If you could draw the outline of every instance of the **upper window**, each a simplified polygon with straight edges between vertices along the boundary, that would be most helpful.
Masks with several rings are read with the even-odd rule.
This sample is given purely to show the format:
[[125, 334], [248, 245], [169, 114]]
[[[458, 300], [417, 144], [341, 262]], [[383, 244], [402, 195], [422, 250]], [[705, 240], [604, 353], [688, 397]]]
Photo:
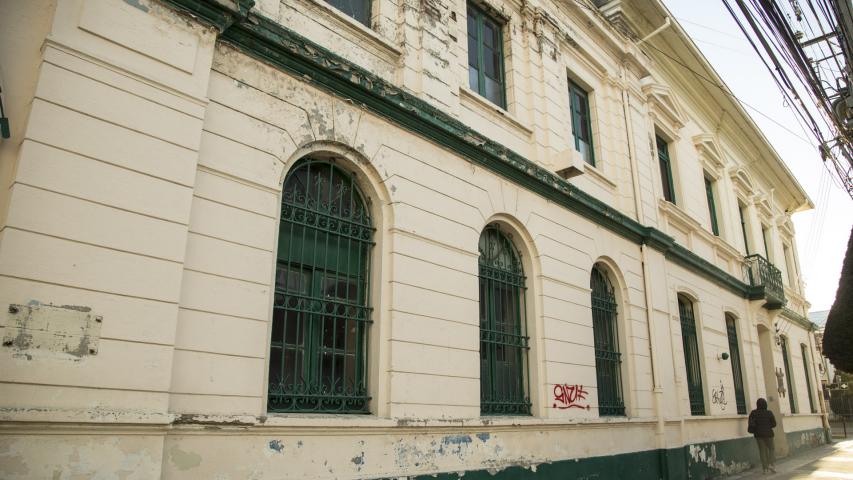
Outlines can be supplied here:
[[700, 352], [698, 345], [696, 324], [694, 315], [693, 302], [685, 296], [679, 294], [677, 298], [679, 311], [683, 348], [691, 415], [705, 415], [705, 407]]
[[790, 249], [787, 244], [783, 244], [783, 259], [785, 263], [786, 277], [788, 281], [788, 285], [792, 288], [795, 288], [797, 281], [796, 282], [797, 273], [795, 269], [796, 268], [796, 264]]
[[720, 234], [715, 201], [713, 186], [713, 181], [707, 175], [704, 178], [705, 189], [709, 212], [711, 223], [711, 227], [713, 235], [719, 236]]
[[590, 283], [596, 368], [599, 408], [599, 415], [624, 415], [625, 411], [621, 381], [621, 357], [618, 344], [617, 317], [617, 305], [613, 286], [606, 273], [599, 265], [595, 265], [592, 270]]
[[668, 143], [661, 136], [656, 136], [656, 144], [659, 163], [664, 200], [674, 203], [676, 203], [671, 163], [668, 147]]
[[585, 162], [591, 165], [595, 166], [595, 159], [594, 157], [589, 100], [587, 92], [570, 80], [569, 83], [569, 94], [572, 118], [572, 132], [576, 150], [580, 153]]
[[370, 26], [371, 2], [370, 0], [325, 0], [330, 4], [352, 18], [369, 27]]
[[328, 162], [308, 159], [302, 161], [288, 175], [284, 184], [279, 235], [270, 358], [268, 406], [269, 411], [291, 412], [367, 413], [369, 398], [367, 388], [367, 342], [371, 313], [368, 301], [368, 280], [373, 231], [365, 200], [349, 173]]
[[746, 207], [739, 204], [739, 213], [744, 245], [744, 253], [749, 256], [749, 244], [748, 240], [746, 218], [744, 212]]
[[501, 24], [477, 7], [469, 3], [467, 9], [468, 51], [469, 77], [469, 85], [471, 89], [502, 108], [506, 108], [503, 60], [503, 48]]
[[479, 239], [479, 286], [481, 415], [529, 415], [531, 404], [528, 394], [526, 374], [528, 339], [526, 332], [525, 279], [520, 257], [511, 240], [497, 225], [493, 224], [485, 228]]
[[769, 244], [770, 245], [769, 237], [770, 233], [769, 228], [765, 225], [762, 224], [762, 236], [765, 254], [765, 258], [769, 261], [771, 260], [769, 252], [770, 250]]

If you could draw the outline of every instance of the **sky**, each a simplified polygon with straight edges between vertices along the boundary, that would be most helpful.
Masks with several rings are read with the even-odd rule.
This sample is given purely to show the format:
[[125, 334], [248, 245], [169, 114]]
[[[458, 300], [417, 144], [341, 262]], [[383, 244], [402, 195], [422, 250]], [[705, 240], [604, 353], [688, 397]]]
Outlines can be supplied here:
[[755, 109], [745, 107], [815, 204], [815, 209], [793, 215], [801, 272], [806, 284], [806, 298], [811, 304], [811, 311], [828, 310], [834, 301], [843, 260], [853, 221], [853, 201], [824, 167], [813, 136], [801, 133], [799, 138], [767, 118], [771, 118], [794, 132], [804, 131], [796, 121], [792, 110], [785, 106], [781, 93], [720, 0], [662, 0], [676, 19], [688, 33], [734, 94]]

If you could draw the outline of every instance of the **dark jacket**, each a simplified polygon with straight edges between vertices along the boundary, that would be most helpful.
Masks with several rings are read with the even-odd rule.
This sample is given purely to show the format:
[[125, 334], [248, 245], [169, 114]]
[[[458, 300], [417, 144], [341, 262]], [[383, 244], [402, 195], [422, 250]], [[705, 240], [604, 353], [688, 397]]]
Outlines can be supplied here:
[[776, 425], [775, 417], [771, 411], [767, 409], [766, 401], [764, 402], [759, 402], [758, 408], [757, 408], [750, 413], [748, 421], [748, 431], [754, 434], [755, 437], [764, 438], [774, 437], [773, 429]]

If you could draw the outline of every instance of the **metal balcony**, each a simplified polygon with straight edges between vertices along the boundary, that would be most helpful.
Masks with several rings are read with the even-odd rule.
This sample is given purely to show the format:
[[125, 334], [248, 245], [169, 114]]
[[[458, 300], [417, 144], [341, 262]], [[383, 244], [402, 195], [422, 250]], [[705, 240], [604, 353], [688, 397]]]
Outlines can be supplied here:
[[754, 300], [761, 299], [765, 300], [764, 308], [771, 310], [782, 308], [786, 303], [781, 271], [765, 258], [759, 254], [753, 254], [744, 258], [744, 279], [752, 288], [750, 298]]

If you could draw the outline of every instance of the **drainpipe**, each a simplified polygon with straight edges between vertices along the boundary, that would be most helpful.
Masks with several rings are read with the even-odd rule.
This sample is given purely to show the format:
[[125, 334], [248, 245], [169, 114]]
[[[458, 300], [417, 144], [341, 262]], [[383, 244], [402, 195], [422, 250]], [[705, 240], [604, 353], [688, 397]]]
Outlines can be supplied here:
[[[658, 369], [657, 353], [654, 347], [654, 335], [651, 292], [650, 287], [652, 283], [647, 265], [647, 245], [640, 244], [641, 264], [644, 286], [644, 298], [647, 321], [648, 344], [653, 388], [653, 404], [657, 422], [655, 435], [657, 448], [666, 449], [664, 418], [662, 414], [663, 398], [663, 390], [659, 382], [660, 376]], [[639, 223], [643, 224], [642, 211], [642, 203], [640, 197], [640, 188], [638, 176], [638, 166], [632, 125], [629, 119], [629, 108], [630, 96], [627, 85], [627, 69], [623, 62], [621, 70], [623, 82], [621, 88], [623, 115], [625, 125], [630, 166], [636, 219]]]
[[667, 16], [663, 24], [659, 27], [641, 39], [637, 42], [637, 46], [641, 45], [670, 26], [671, 24], [671, 19]]
[[817, 387], [818, 404], [820, 408], [820, 412], [824, 431], [825, 439], [827, 443], [831, 443], [831, 432], [828, 420], [828, 410], [825, 403], [823, 384], [820, 378], [817, 374], [817, 369], [814, 362], [815, 354], [815, 346], [813, 343], [815, 339], [814, 335], [815, 327], [813, 326], [808, 330], [809, 351], [812, 366], [810, 374], [812, 375], [812, 380], [817, 382], [813, 384]]

